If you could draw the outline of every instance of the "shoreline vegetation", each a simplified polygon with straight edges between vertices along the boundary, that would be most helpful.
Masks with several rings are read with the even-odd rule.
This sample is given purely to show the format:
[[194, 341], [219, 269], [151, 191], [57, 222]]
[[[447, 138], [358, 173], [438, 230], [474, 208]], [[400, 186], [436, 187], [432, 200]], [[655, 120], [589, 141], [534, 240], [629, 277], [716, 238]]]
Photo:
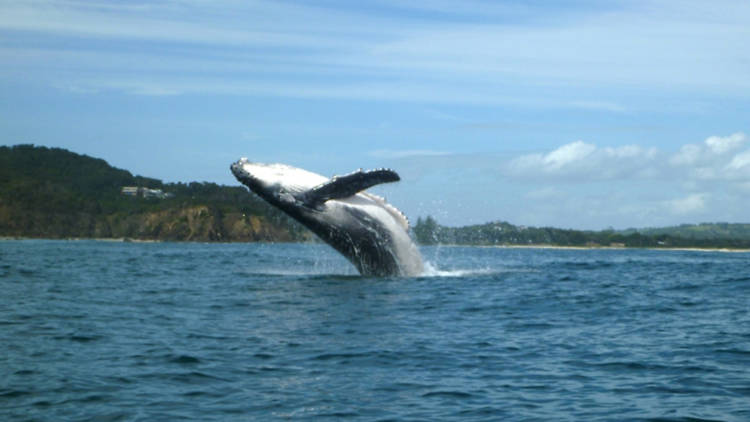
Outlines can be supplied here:
[[[419, 244], [423, 246], [434, 246], [444, 248], [472, 247], [481, 248], [518, 249], [540, 249], [563, 250], [580, 250], [584, 251], [595, 250], [614, 250], [637, 249], [671, 251], [702, 252], [743, 253], [750, 253], [750, 248], [710, 248], [686, 247], [682, 248], [678, 247], [630, 247], [608, 246], [566, 246], [543, 244], [517, 245], [510, 244], [504, 245], [442, 244], [433, 244], [429, 245]], [[323, 243], [315, 240], [299, 241], [261, 241], [247, 242], [225, 241], [181, 241], [150, 239], [112, 238], [43, 238], [0, 236], [0, 242], [7, 241], [46, 240], [76, 242], [85, 241], [119, 243], [163, 243], [167, 242], [186, 243], [202, 243], [215, 244], [238, 243], [265, 243], [272, 244], [295, 243]]]
[[[0, 146], [0, 240], [23, 239], [87, 239], [129, 242], [187, 241], [200, 242], [319, 242], [311, 232], [241, 186], [224, 186], [206, 182], [165, 183], [157, 179], [133, 175], [128, 171], [112, 167], [103, 160], [60, 149], [26, 145]], [[460, 227], [442, 226], [430, 216], [418, 218], [412, 229], [413, 238], [422, 245], [507, 247], [513, 248], [598, 249], [636, 248], [713, 251], [750, 251], [750, 224], [708, 223], [660, 228], [590, 231], [516, 226], [504, 221]]]
[[446, 244], [488, 246], [529, 246], [540, 247], [547, 246], [594, 249], [638, 248], [692, 250], [750, 250], [750, 224], [711, 223], [687, 224], [671, 227], [639, 229], [590, 231], [541, 227], [516, 226], [506, 222], [493, 222], [484, 224], [458, 227], [449, 227], [440, 225], [431, 217], [418, 219], [413, 229], [415, 237], [420, 244]]

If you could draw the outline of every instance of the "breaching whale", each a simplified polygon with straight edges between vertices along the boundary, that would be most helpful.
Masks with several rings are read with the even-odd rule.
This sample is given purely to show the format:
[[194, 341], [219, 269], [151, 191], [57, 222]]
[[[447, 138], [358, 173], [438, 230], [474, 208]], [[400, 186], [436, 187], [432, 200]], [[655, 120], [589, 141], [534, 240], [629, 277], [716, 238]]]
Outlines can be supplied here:
[[423, 265], [420, 253], [408, 234], [408, 221], [402, 213], [378, 196], [363, 191], [375, 185], [401, 180], [397, 173], [388, 169], [358, 171], [329, 179], [321, 175], [284, 164], [267, 164], [251, 162], [244, 157], [231, 165], [231, 171], [238, 180], [263, 199], [301, 223], [348, 259], [363, 276], [415, 276], [423, 273]]

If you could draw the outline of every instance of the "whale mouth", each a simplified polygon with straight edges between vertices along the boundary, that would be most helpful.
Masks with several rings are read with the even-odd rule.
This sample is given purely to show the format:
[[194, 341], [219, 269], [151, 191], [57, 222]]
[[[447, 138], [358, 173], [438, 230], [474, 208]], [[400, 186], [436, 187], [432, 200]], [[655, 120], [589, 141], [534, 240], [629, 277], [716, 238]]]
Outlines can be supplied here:
[[262, 181], [264, 177], [260, 177], [257, 170], [263, 169], [267, 165], [260, 163], [256, 163], [249, 161], [247, 158], [243, 157], [230, 165], [230, 168], [235, 177], [241, 180], [250, 180], [257, 183]]
[[237, 161], [231, 164], [230, 168], [232, 172], [235, 176], [244, 175], [249, 175], [249, 173], [244, 169], [244, 165], [250, 163], [246, 157], [242, 157]]

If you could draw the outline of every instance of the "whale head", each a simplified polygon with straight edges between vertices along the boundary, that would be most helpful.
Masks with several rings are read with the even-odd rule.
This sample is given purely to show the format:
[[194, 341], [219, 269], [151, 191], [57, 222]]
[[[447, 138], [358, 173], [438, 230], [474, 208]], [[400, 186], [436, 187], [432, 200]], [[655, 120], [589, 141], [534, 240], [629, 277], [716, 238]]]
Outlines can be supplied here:
[[244, 157], [231, 165], [231, 170], [235, 177], [255, 193], [276, 206], [289, 206], [298, 202], [303, 194], [318, 185], [327, 181], [325, 177], [299, 168], [277, 163], [270, 164], [251, 162]]

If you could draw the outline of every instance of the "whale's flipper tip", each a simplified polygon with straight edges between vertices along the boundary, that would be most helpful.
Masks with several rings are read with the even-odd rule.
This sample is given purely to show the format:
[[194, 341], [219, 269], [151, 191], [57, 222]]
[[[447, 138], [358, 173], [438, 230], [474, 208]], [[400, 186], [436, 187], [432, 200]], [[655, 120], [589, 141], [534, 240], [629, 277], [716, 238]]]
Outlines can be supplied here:
[[328, 181], [310, 190], [307, 195], [307, 201], [311, 206], [315, 206], [332, 199], [340, 199], [350, 197], [362, 191], [379, 184], [399, 181], [400, 177], [395, 171], [388, 169], [379, 169], [367, 171], [359, 170], [349, 174], [341, 176], [335, 176]]

